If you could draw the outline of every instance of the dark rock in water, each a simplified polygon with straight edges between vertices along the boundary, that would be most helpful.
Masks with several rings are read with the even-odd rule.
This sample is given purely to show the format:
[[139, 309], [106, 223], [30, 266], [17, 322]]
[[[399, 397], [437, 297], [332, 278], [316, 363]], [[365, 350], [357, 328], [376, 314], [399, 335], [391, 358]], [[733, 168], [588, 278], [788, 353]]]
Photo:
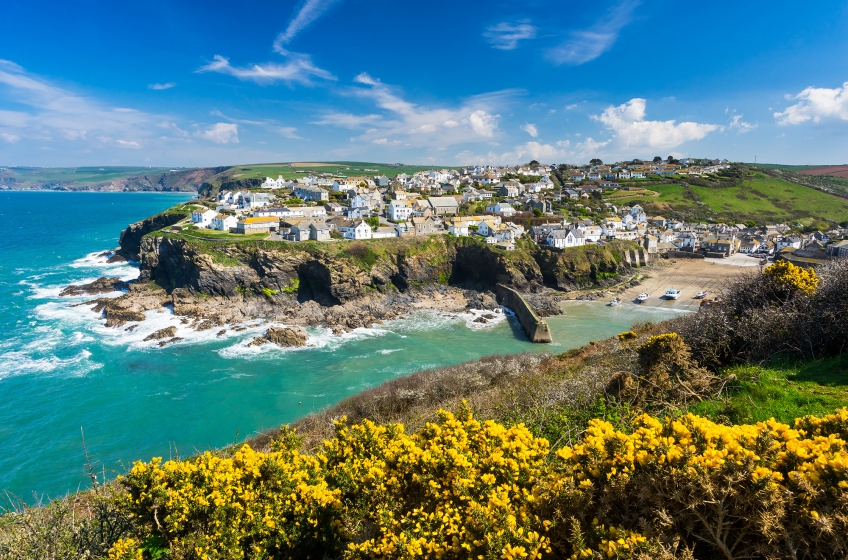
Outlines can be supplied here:
[[60, 292], [59, 296], [99, 295], [127, 289], [128, 284], [118, 277], [110, 278], [102, 277], [90, 283], [81, 285], [70, 285]]
[[182, 337], [174, 337], [167, 340], [163, 340], [158, 343], [159, 347], [163, 347], [184, 340]]
[[482, 318], [490, 320], [493, 319], [497, 318], [496, 317], [495, 315], [490, 313], [486, 313], [481, 316]]
[[106, 327], [120, 327], [129, 322], [139, 322], [144, 321], [145, 317], [143, 313], [125, 309], [117, 308], [107, 308], [104, 311], [106, 315]]
[[133, 332], [138, 326], [137, 324], [129, 326], [124, 330], [127, 332]]
[[271, 327], [266, 332], [264, 336], [254, 338], [247, 346], [260, 346], [270, 342], [282, 347], [304, 347], [308, 339], [308, 335], [305, 330], [299, 327]]
[[202, 321], [193, 328], [198, 331], [203, 331], [211, 329], [220, 326], [220, 323], [217, 321], [207, 319]]
[[266, 332], [265, 337], [268, 341], [283, 347], [298, 347], [305, 346], [308, 339], [308, 335], [304, 329], [299, 327], [287, 327], [283, 328], [271, 327]]
[[485, 324], [489, 322], [485, 319], [486, 318], [480, 317], [477, 318], [472, 321], [475, 323], [480, 323]]
[[227, 332], [227, 330], [226, 329], [222, 329], [215, 335], [218, 337], [220, 337], [226, 334]]
[[176, 327], [172, 326], [158, 330], [144, 338], [144, 341], [159, 340], [166, 338], [175, 337], [177, 331]]
[[128, 259], [124, 256], [116, 253], [109, 257], [106, 262], [111, 264], [112, 263], [118, 263], [127, 262]]

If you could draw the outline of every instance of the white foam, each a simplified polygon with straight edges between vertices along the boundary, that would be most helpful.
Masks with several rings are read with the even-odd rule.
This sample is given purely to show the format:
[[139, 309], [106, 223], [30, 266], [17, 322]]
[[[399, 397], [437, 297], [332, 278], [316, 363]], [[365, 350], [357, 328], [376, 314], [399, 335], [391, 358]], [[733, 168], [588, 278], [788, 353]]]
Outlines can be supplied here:
[[19, 351], [8, 352], [0, 355], [0, 379], [15, 375], [52, 373], [58, 371], [65, 376], [83, 376], [89, 372], [102, 367], [104, 365], [90, 360], [91, 354], [88, 350], [82, 350], [75, 356], [64, 359], [53, 356], [38, 358], [32, 357], [25, 352]]

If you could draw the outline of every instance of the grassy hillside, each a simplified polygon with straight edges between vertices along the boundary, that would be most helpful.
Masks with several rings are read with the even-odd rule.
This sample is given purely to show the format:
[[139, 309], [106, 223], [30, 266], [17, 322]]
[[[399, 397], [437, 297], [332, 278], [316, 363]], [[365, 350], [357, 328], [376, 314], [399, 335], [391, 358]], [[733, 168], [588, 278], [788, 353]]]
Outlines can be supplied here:
[[425, 166], [405, 165], [397, 166], [386, 164], [362, 162], [292, 162], [288, 163], [251, 164], [234, 166], [218, 177], [222, 180], [231, 179], [245, 179], [271, 177], [275, 179], [281, 175], [286, 179], [295, 179], [310, 173], [330, 173], [334, 175], [362, 175], [373, 176], [382, 174], [392, 177], [401, 173], [411, 174], [418, 171], [439, 168], [439, 166]]
[[752, 219], [760, 223], [771, 223], [778, 222], [810, 224], [822, 220], [838, 223], [848, 220], [848, 199], [839, 197], [781, 179], [755, 173], [738, 186], [724, 187], [707, 187], [677, 183], [645, 185], [644, 190], [633, 192], [621, 191], [608, 194], [604, 197], [617, 204], [641, 204], [650, 214], [670, 215], [674, 214], [693, 219], [714, 219], [719, 218], [742, 222]]
[[37, 189], [83, 191], [87, 190], [100, 191], [125, 191], [129, 192], [144, 191], [196, 191], [202, 182], [227, 168], [182, 168], [178, 169], [139, 167], [105, 167], [55, 168], [12, 167], [0, 168], [0, 188], [20, 190]]

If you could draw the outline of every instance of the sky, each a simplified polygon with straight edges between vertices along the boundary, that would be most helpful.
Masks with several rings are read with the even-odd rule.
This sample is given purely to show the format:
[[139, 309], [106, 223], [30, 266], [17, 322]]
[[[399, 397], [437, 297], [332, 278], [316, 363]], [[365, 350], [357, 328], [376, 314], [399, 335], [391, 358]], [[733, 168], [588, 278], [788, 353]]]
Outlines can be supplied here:
[[0, 27], [0, 166], [46, 166], [127, 165], [186, 167], [298, 161], [346, 161], [446, 165], [523, 163], [534, 159], [547, 163], [583, 163], [594, 157], [607, 161], [660, 156], [725, 158], [736, 161], [795, 164], [846, 164], [848, 153], [848, 1], [804, 3], [775, 0], [676, 2], [669, 0], [600, 0], [593, 2], [530, 0], [402, 0], [323, 0], [231, 2], [214, 1], [52, 2], [30, 0], [4, 4]]

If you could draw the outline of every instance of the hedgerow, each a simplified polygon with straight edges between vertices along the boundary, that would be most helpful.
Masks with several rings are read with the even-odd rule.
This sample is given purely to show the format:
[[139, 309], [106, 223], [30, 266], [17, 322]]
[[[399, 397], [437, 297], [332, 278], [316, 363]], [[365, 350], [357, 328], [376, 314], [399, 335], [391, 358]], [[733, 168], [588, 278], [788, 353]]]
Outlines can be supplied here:
[[137, 463], [121, 483], [128, 489], [128, 508], [139, 524], [140, 533], [115, 545], [111, 558], [135, 558], [152, 537], [166, 543], [173, 558], [233, 559], [238, 558], [613, 558], [684, 557], [707, 558], [794, 557], [821, 558], [844, 557], [848, 549], [848, 407], [830, 416], [800, 418], [793, 427], [773, 421], [727, 427], [691, 414], [661, 419], [645, 414], [638, 417], [629, 431], [617, 430], [608, 422], [593, 419], [581, 442], [552, 453], [546, 439], [534, 437], [523, 425], [507, 427], [493, 421], [479, 422], [467, 409], [457, 416], [441, 410], [438, 419], [410, 436], [400, 424], [336, 422], [335, 433], [313, 457], [299, 454], [297, 438], [287, 430], [270, 453], [259, 453], [245, 445], [229, 459], [208, 454], [182, 461]]

